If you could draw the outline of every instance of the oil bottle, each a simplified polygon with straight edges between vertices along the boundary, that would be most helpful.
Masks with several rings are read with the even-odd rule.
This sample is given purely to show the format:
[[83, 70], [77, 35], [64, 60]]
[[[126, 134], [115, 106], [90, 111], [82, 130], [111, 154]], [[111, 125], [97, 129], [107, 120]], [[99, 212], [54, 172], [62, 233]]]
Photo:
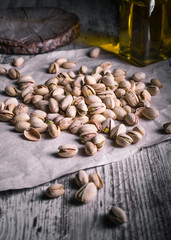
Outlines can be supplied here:
[[168, 57], [171, 56], [171, 0], [123, 0], [120, 6], [120, 22], [119, 45], [119, 54], [133, 63], [144, 66]]

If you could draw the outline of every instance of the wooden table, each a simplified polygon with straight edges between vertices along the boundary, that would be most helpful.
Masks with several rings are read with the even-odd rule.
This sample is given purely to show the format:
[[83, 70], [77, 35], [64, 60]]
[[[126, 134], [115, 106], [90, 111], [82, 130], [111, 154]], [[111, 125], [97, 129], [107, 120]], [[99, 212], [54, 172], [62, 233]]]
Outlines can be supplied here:
[[[48, 240], [74, 240], [110, 240], [114, 239], [121, 240], [125, 239], [136, 240], [165, 240], [170, 239], [171, 233], [171, 209], [170, 205], [171, 199], [171, 141], [167, 141], [147, 148], [145, 148], [135, 155], [114, 163], [104, 166], [88, 169], [87, 173], [96, 172], [102, 177], [105, 187], [99, 191], [96, 199], [87, 205], [76, 205], [72, 199], [76, 191], [74, 184], [74, 180], [75, 173], [62, 177], [51, 182], [52, 183], [60, 182], [64, 187], [66, 191], [64, 195], [57, 199], [47, 199], [43, 194], [49, 183], [30, 189], [5, 191], [0, 193], [0, 240], [31, 240], [35, 239]], [[4, 1], [0, 0], [0, 7], [5, 8], [9, 7], [58, 6], [76, 13], [80, 18], [82, 31], [98, 31], [110, 35], [117, 35], [118, 31], [118, 11], [117, 7], [120, 1], [81, 1], [75, 0], [70, 3], [70, 0], [52, 1], [28, 1], [28, 2], [20, 0], [15, 2], [11, 0]], [[125, 210], [128, 217], [128, 223], [117, 227], [112, 224], [106, 216], [112, 204], [117, 204]], [[76, 41], [60, 49], [74, 49], [86, 46], [78, 41]], [[0, 55], [0, 63], [6, 63], [11, 62], [14, 56], [6, 55]]]

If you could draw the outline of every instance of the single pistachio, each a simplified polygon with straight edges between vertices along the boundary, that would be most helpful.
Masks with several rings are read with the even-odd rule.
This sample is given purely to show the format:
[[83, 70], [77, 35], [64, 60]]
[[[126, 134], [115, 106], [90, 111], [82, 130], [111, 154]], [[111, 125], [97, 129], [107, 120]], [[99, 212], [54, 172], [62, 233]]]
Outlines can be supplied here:
[[93, 200], [93, 199], [97, 194], [97, 189], [94, 183], [92, 182], [87, 184], [86, 184], [80, 189], [79, 189], [75, 195], [75, 199], [79, 202], [83, 203], [87, 203]]
[[115, 95], [119, 98], [123, 97], [124, 96], [125, 96], [126, 91], [124, 89], [120, 88], [115, 91]]
[[[67, 118], [65, 117], [59, 121], [58, 126], [59, 126], [61, 130], [67, 130], [70, 126], [72, 124], [73, 120], [72, 118]], [[55, 123], [56, 125], [56, 121], [55, 119]]]
[[84, 185], [89, 183], [89, 178], [87, 174], [84, 170], [80, 170], [75, 176], [75, 181], [78, 186], [79, 187], [85, 186]]
[[98, 58], [98, 57], [100, 53], [100, 48], [97, 47], [92, 49], [89, 51], [89, 56], [93, 58]]
[[92, 173], [90, 174], [89, 175], [89, 182], [93, 182], [97, 188], [98, 189], [99, 189], [103, 188], [104, 184], [100, 176], [96, 173]]
[[23, 131], [30, 128], [30, 123], [25, 121], [20, 121], [16, 123], [15, 126], [16, 131], [21, 132], [25, 132]]
[[138, 105], [139, 101], [137, 95], [136, 96], [135, 92], [131, 91], [128, 91], [125, 95], [125, 97], [128, 103], [131, 107], [136, 107]]
[[14, 111], [16, 107], [16, 105], [14, 104], [9, 104], [4, 108], [7, 110], [11, 112], [15, 112]]
[[167, 122], [169, 123], [165, 123], [163, 126], [164, 132], [167, 134], [171, 134], [171, 122]]
[[66, 112], [66, 116], [70, 118], [75, 118], [77, 113], [77, 110], [75, 106], [71, 105], [67, 107]]
[[114, 79], [111, 77], [104, 76], [101, 80], [105, 86], [111, 88], [115, 86], [115, 90], [116, 89], [118, 88], [118, 84], [115, 80], [114, 82]]
[[67, 108], [67, 107], [71, 105], [73, 101], [73, 97], [70, 95], [65, 96], [62, 100], [62, 102], [61, 100], [59, 105], [60, 107], [64, 112]]
[[99, 98], [103, 100], [103, 99], [107, 97], [111, 97], [116, 98], [116, 97], [113, 91], [111, 90], [108, 90], [100, 92], [97, 94]]
[[77, 87], [74, 87], [71, 92], [72, 95], [77, 97], [81, 95], [81, 89]]
[[8, 72], [6, 68], [2, 67], [0, 67], [0, 75], [6, 75], [7, 73]]
[[70, 85], [73, 81], [73, 79], [69, 77], [65, 78], [61, 81], [60, 85], [61, 84], [63, 86], [65, 86], [70, 83]]
[[30, 91], [30, 92], [25, 95], [23, 99], [23, 103], [26, 103], [27, 104], [31, 102], [34, 95], [33, 96], [33, 92]]
[[48, 70], [49, 73], [53, 74], [58, 73], [59, 69], [59, 65], [55, 62], [54, 62], [50, 64]]
[[47, 188], [45, 193], [46, 195], [47, 196], [51, 198], [59, 197], [60, 196], [64, 194], [65, 190], [64, 190], [62, 185], [60, 184], [55, 184], [51, 185]]
[[62, 144], [64, 145], [60, 145], [58, 148], [59, 150], [58, 155], [62, 157], [66, 157], [66, 158], [75, 156], [78, 152], [78, 149], [76, 145], [72, 144]]
[[47, 115], [48, 114], [44, 111], [40, 110], [33, 110], [35, 111], [31, 112], [30, 117], [37, 117], [43, 119], [45, 119]]
[[125, 90], [129, 90], [131, 87], [131, 83], [129, 81], [125, 80], [119, 82], [119, 87]]
[[13, 66], [18, 67], [20, 67], [24, 65], [24, 58], [22, 57], [16, 57], [18, 58], [14, 58], [13, 62]]
[[135, 92], [138, 96], [139, 94], [143, 89], [144, 91], [145, 86], [146, 85], [142, 82], [138, 82], [135, 87]]
[[132, 139], [134, 144], [135, 144], [142, 140], [142, 136], [139, 132], [135, 131], [128, 131], [128, 133], [127, 133]]
[[141, 107], [150, 107], [150, 103], [146, 100], [143, 100], [139, 102], [138, 106]]
[[11, 86], [7, 86], [5, 89], [5, 93], [8, 95], [13, 97], [18, 95], [19, 93], [19, 92], [15, 87]]
[[45, 100], [41, 100], [35, 103], [35, 107], [39, 109], [40, 110], [47, 112], [48, 112], [49, 108], [49, 101]]
[[146, 132], [145, 129], [140, 125], [138, 125], [134, 127], [133, 130], [134, 131], [138, 132], [143, 136], [144, 136]]
[[72, 87], [77, 87], [82, 88], [85, 83], [84, 80], [84, 76], [78, 76], [77, 74], [77, 76], [73, 82], [71, 83], [72, 85]]
[[86, 155], [91, 156], [95, 155], [97, 153], [97, 149], [96, 144], [95, 146], [92, 142], [88, 141], [85, 143], [85, 151]]
[[148, 119], [153, 120], [159, 116], [159, 112], [153, 108], [149, 107], [145, 107], [147, 108], [144, 108], [142, 112], [143, 116], [147, 118]]
[[84, 85], [81, 90], [82, 90], [82, 92], [84, 96], [85, 97], [86, 97], [90, 95], [96, 95], [96, 93], [94, 89], [90, 86], [88, 85]]
[[[103, 100], [103, 102], [106, 106], [107, 109], [114, 109], [115, 105], [115, 101], [114, 101], [113, 97], [105, 97]], [[99, 99], [100, 99], [100, 98], [99, 97]]]
[[110, 63], [112, 62], [102, 62], [104, 63], [100, 64], [100, 66], [103, 70], [107, 70], [111, 69], [112, 64]]
[[145, 88], [144, 90], [140, 92], [138, 96], [140, 101], [145, 100], [149, 102], [151, 101], [151, 95]]
[[133, 141], [131, 137], [129, 135], [125, 134], [121, 134], [116, 137], [116, 142], [119, 146], [126, 147], [130, 145]]
[[84, 103], [84, 97], [80, 96], [75, 98], [74, 98], [72, 103], [75, 107], [76, 106], [81, 103]]
[[29, 86], [25, 88], [22, 90], [20, 97], [21, 95], [21, 98], [24, 98], [29, 92], [33, 92], [34, 89], [33, 86]]
[[26, 83], [30, 82], [31, 83], [35, 83], [35, 82], [31, 75], [25, 74], [26, 75], [21, 75], [18, 80], [18, 82], [17, 80], [18, 84]]
[[37, 141], [41, 139], [41, 136], [39, 132], [34, 128], [30, 127], [29, 129], [24, 130], [24, 134], [25, 138], [31, 141]]
[[13, 119], [14, 114], [11, 112], [7, 110], [1, 110], [0, 113], [0, 121], [6, 122], [4, 121], [11, 121], [9, 120]]
[[94, 73], [101, 74], [102, 74], [103, 70], [104, 69], [100, 66], [98, 66], [94, 68], [91, 74], [96, 74]]
[[12, 97], [8, 98], [4, 101], [5, 106], [9, 105], [10, 104], [15, 104], [17, 107], [18, 103], [18, 100], [16, 98]]
[[86, 131], [89, 132], [93, 131], [91, 132], [97, 132], [97, 129], [95, 125], [93, 124], [84, 124], [81, 128], [80, 126], [79, 132], [82, 133]]
[[82, 65], [79, 70], [80, 73], [85, 74], [88, 72], [88, 67], [84, 65]]
[[13, 119], [12, 120], [13, 123], [15, 124], [20, 121], [26, 121], [26, 122], [30, 120], [30, 118], [28, 114], [26, 113], [20, 113], [16, 115], [15, 115]]
[[96, 81], [97, 83], [102, 77], [102, 75], [98, 73], [92, 73], [91, 75]]
[[72, 61], [68, 62], [64, 62], [62, 65], [62, 66], [64, 69], [68, 69], [75, 68], [76, 64], [76, 62]]
[[119, 120], [123, 120], [127, 114], [127, 112], [123, 109], [125, 108], [119, 107], [115, 107], [113, 110], [116, 115], [116, 119]]
[[45, 82], [45, 84], [47, 87], [51, 84], [55, 84], [56, 86], [58, 83], [58, 78], [57, 77], [53, 77], [49, 79]]
[[101, 83], [97, 83], [97, 84], [92, 85], [93, 90], [94, 88], [95, 93], [97, 93], [97, 94], [105, 91], [106, 89], [106, 88], [105, 84]]
[[118, 135], [125, 134], [126, 134], [126, 126], [124, 124], [120, 124], [116, 126], [111, 130], [110, 134], [110, 138], [115, 139]]
[[132, 76], [132, 79], [135, 81], [139, 82], [144, 81], [145, 77], [146, 79], [146, 74], [143, 72], [136, 72], [138, 73], [134, 73]]
[[48, 113], [46, 117], [47, 120], [52, 120], [53, 121], [61, 114], [57, 113]]
[[82, 122], [78, 120], [74, 120], [72, 124], [71, 124], [69, 128], [72, 134], [73, 133], [77, 133], [79, 130], [83, 125], [83, 123]]
[[102, 100], [96, 95], [90, 95], [86, 97], [85, 100], [86, 104], [90, 105], [91, 104], [96, 102], [97, 104], [97, 102], [102, 103]]
[[[49, 92], [50, 92], [56, 89], [57, 88], [57, 84], [53, 83], [50, 83], [48, 86], [48, 88]], [[46, 96], [48, 94], [43, 95]]]
[[152, 85], [157, 86], [159, 89], [163, 87], [162, 84], [158, 78], [153, 78], [153, 80], [152, 78], [150, 82], [151, 84]]
[[96, 129], [97, 127], [97, 132], [101, 132], [102, 131], [102, 127], [101, 123], [98, 122], [93, 120], [90, 120], [89, 123], [95, 125]]
[[0, 111], [4, 110], [5, 106], [4, 102], [0, 101]]
[[34, 95], [32, 99], [32, 104], [34, 105], [38, 102], [42, 100], [43, 100], [43, 96], [39, 95]]
[[69, 77], [74, 79], [76, 76], [76, 74], [72, 71], [68, 71], [68, 73]]
[[115, 127], [115, 123], [113, 119], [111, 118], [107, 118], [102, 124], [102, 132], [106, 133], [110, 133], [111, 130]]
[[85, 78], [85, 84], [88, 85], [93, 85], [97, 83], [95, 78], [91, 75], [86, 75]]
[[93, 115], [90, 120], [93, 121], [100, 122], [98, 123], [102, 123], [107, 119], [101, 114], [95, 114], [97, 115]]
[[78, 120], [82, 122], [82, 124], [86, 124], [89, 120], [89, 117], [87, 116], [78, 116], [73, 119], [75, 120], [73, 121]]
[[151, 85], [147, 88], [147, 91], [151, 94], [149, 95], [154, 96], [159, 95], [160, 91], [160, 90], [157, 86]]
[[113, 70], [113, 74], [115, 81], [119, 83], [121, 81], [125, 80], [125, 78], [126, 74], [127, 74], [125, 70], [120, 68], [116, 68]]
[[45, 85], [37, 85], [35, 89], [34, 90], [35, 95], [45, 95], [49, 93], [49, 90], [47, 86]]
[[91, 115], [103, 113], [106, 109], [106, 107], [104, 103], [93, 103], [88, 106], [88, 111]]
[[63, 95], [64, 93], [64, 89], [61, 87], [57, 87], [56, 89], [51, 92], [51, 97], [53, 97], [57, 95]]
[[87, 115], [87, 113], [88, 109], [86, 104], [85, 103], [81, 103], [77, 105], [77, 110], [79, 115], [82, 116]]
[[139, 121], [138, 116], [136, 114], [132, 113], [128, 113], [125, 117], [124, 119], [127, 124], [131, 126], [137, 124]]
[[109, 219], [115, 224], [117, 225], [122, 224], [127, 222], [127, 217], [125, 213], [122, 209], [115, 205], [113, 205], [108, 214]]
[[50, 98], [49, 101], [49, 108], [50, 112], [55, 113], [57, 113], [59, 110], [58, 102], [53, 98]]
[[133, 111], [133, 107], [132, 109], [129, 105], [125, 105], [124, 107], [123, 105], [123, 109], [128, 113], [132, 113]]
[[47, 131], [48, 125], [47, 124], [43, 122], [41, 126], [37, 128], [35, 128], [39, 133], [43, 133]]
[[101, 134], [96, 135], [93, 139], [93, 144], [96, 145], [97, 149], [97, 150], [101, 150], [105, 144], [106, 140], [106, 138]]
[[80, 134], [81, 142], [84, 143], [90, 141], [97, 135], [97, 131], [85, 131]]
[[13, 80], [18, 79], [20, 76], [21, 75], [19, 71], [15, 68], [11, 68], [8, 70], [8, 74], [9, 78], [11, 78]]
[[60, 134], [60, 127], [55, 125], [53, 121], [49, 121], [47, 122], [48, 126], [48, 131], [51, 137], [54, 138], [58, 137]]
[[29, 121], [32, 127], [37, 128], [41, 127], [44, 122], [44, 119], [40, 118], [41, 117], [32, 116]]
[[61, 58], [56, 59], [55, 63], [56, 62], [59, 66], [62, 66], [63, 63], [67, 62], [67, 59], [65, 58], [59, 57]]
[[111, 109], [107, 109], [102, 113], [105, 117], [106, 118], [112, 118], [114, 121], [116, 119], [116, 115]]

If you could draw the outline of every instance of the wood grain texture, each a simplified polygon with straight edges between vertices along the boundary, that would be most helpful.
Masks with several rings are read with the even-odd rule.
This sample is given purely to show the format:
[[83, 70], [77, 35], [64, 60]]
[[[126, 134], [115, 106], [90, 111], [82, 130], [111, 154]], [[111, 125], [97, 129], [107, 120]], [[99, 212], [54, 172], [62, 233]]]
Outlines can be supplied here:
[[[88, 204], [83, 205], [77, 204], [73, 199], [77, 190], [75, 186], [74, 179], [75, 173], [63, 177], [51, 182], [52, 183], [62, 183], [66, 191], [64, 195], [56, 199], [49, 199], [45, 197], [44, 192], [50, 183], [44, 184], [34, 188], [15, 191], [8, 191], [0, 192], [0, 240], [35, 240], [39, 239], [44, 240], [114, 240], [169, 240], [171, 233], [171, 173], [171, 140], [143, 149], [135, 155], [118, 162], [95, 168], [88, 169], [86, 173], [97, 172], [101, 176], [104, 182], [104, 188], [98, 191], [98, 195], [93, 201]], [[51, 6], [58, 7], [59, 3], [61, 8], [68, 9], [72, 12], [76, 13], [80, 18], [83, 29], [92, 31], [101, 31], [107, 34], [114, 34], [118, 27], [118, 21], [117, 10], [115, 4], [119, 4], [119, 0], [114, 3], [110, 0], [102, 1], [101, 6], [97, 0], [84, 2], [80, 5], [80, 1], [59, 0], [55, 1], [32, 0], [28, 1], [21, 0], [15, 2], [11, 0], [4, 1], [0, 0], [0, 8], [11, 7]], [[107, 219], [107, 214], [113, 203], [116, 204], [124, 209], [128, 217], [128, 223], [116, 227]], [[12, 62], [13, 56], [0, 54], [0, 63], [7, 63]], [[75, 42], [62, 48], [63, 50], [80, 48], [79, 44]], [[109, 23], [109, 19], [116, 28], [114, 31]], [[99, 21], [99, 12], [102, 18]], [[26, 59], [31, 56], [25, 56]]]

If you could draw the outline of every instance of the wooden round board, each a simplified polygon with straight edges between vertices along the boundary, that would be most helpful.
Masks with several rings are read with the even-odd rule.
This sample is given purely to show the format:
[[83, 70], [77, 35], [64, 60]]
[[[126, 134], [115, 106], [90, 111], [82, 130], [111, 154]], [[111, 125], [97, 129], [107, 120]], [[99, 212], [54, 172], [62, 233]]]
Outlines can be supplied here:
[[79, 35], [80, 29], [80, 24], [79, 20], [77, 16], [73, 14], [58, 8], [19, 8], [15, 9], [6, 9], [0, 10], [0, 53], [19, 54], [33, 54], [42, 53], [54, 50], [58, 47], [65, 45], [69, 43]]

